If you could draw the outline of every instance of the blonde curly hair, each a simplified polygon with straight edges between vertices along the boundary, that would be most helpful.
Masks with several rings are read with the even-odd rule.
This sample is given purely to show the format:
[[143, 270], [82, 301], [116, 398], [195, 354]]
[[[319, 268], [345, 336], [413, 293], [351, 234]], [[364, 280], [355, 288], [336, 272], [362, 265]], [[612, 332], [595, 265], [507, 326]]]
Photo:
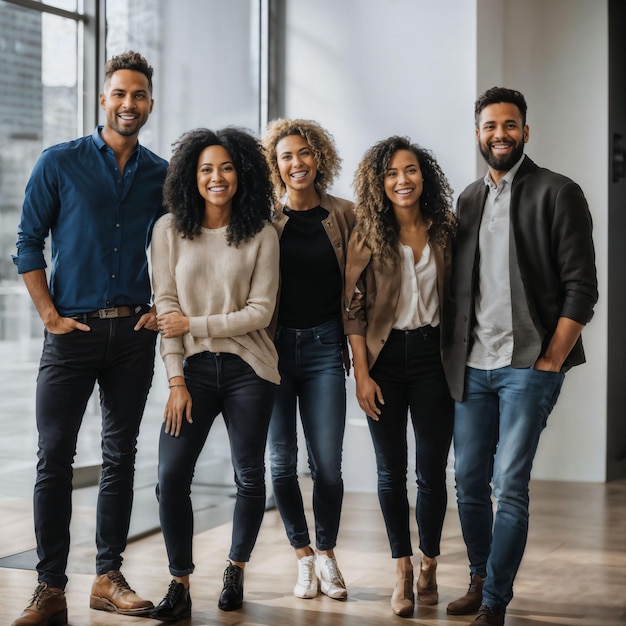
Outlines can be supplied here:
[[429, 238], [444, 248], [456, 232], [457, 220], [451, 210], [453, 193], [446, 177], [431, 152], [411, 143], [409, 137], [393, 136], [377, 143], [367, 150], [355, 173], [353, 185], [356, 197], [355, 208], [355, 230], [361, 235], [372, 252], [375, 263], [379, 266], [394, 267], [399, 259], [399, 227], [395, 217], [392, 204], [384, 190], [384, 177], [394, 153], [400, 150], [407, 150], [416, 155], [423, 177], [423, 190], [420, 199], [420, 209], [423, 219], [429, 223]]
[[331, 185], [341, 169], [341, 160], [336, 149], [333, 136], [315, 121], [302, 119], [286, 119], [280, 118], [272, 121], [267, 125], [262, 141], [264, 147], [276, 198], [280, 200], [286, 191], [286, 187], [280, 175], [276, 152], [277, 143], [288, 135], [300, 135], [306, 140], [312, 151], [317, 168], [317, 174], [314, 182], [315, 188], [318, 192], [326, 192]]

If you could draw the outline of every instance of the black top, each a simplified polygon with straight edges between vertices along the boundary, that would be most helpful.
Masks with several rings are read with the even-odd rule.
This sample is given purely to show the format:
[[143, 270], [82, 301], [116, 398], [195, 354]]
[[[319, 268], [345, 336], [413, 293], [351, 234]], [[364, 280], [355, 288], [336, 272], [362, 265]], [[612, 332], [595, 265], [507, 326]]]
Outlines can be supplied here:
[[284, 211], [289, 218], [285, 225], [280, 241], [280, 260], [281, 282], [278, 321], [279, 325], [290, 328], [311, 328], [336, 318], [341, 314], [342, 277], [336, 256], [322, 222], [330, 215], [327, 210], [319, 206], [306, 211], [294, 211], [285, 206]]

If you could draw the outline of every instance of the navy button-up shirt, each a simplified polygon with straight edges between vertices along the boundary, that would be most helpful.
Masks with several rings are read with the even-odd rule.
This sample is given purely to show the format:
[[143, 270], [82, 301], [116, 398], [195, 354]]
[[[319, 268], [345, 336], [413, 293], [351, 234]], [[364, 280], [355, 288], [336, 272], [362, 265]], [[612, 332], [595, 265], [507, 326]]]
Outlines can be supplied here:
[[12, 258], [20, 274], [46, 267], [44, 248], [46, 237], [51, 233], [51, 250], [50, 293], [60, 315], [67, 316], [111, 307], [149, 303], [151, 299], [147, 252], [154, 223], [163, 213], [162, 188], [168, 163], [138, 143], [121, 176], [113, 151], [102, 139], [99, 126], [92, 135], [50, 147], [44, 151], [35, 166], [26, 188], [21, 220], [18, 231], [17, 255]]

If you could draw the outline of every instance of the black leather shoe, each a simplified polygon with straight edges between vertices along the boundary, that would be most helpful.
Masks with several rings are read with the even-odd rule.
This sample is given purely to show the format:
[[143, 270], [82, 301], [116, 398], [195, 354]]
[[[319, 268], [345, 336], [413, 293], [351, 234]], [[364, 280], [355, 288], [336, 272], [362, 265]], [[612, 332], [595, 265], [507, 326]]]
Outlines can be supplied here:
[[184, 587], [182, 583], [172, 580], [165, 597], [150, 613], [150, 618], [166, 621], [177, 621], [191, 617], [191, 610], [192, 604], [189, 589]]
[[234, 565], [230, 562], [224, 573], [223, 579], [224, 585], [218, 603], [218, 608], [224, 611], [230, 611], [240, 609], [243, 603], [243, 584], [244, 570], [238, 566]]
[[505, 613], [496, 611], [491, 607], [487, 605], [482, 605], [479, 610], [478, 617], [473, 621], [471, 626], [504, 626]]

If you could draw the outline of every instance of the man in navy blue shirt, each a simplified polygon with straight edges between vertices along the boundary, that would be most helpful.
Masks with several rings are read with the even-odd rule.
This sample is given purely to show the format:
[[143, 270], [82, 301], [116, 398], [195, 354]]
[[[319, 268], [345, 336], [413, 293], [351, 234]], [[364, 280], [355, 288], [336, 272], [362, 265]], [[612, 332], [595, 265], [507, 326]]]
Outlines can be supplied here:
[[[152, 378], [157, 326], [151, 299], [147, 252], [154, 223], [162, 213], [162, 188], [168, 163], [138, 143], [138, 134], [152, 112], [152, 68], [140, 54], [128, 51], [109, 60], [105, 68], [104, 92], [99, 96], [106, 122], [89, 136], [48, 148], [40, 157], [27, 184], [14, 261], [44, 324], [44, 343], [37, 382], [36, 417], [39, 436], [37, 474], [34, 492], [34, 512], [38, 559], [38, 584], [30, 604], [11, 626], [63, 625], [68, 622], [65, 596], [72, 486], [72, 468], [78, 432], [96, 381], [99, 386], [102, 415], [102, 471], [97, 506], [96, 537], [96, 576], [91, 590], [90, 607], [125, 615], [147, 615], [153, 604], [140, 598], [129, 586], [120, 571], [127, 538], [132, 504], [136, 439]], [[51, 242], [51, 276], [47, 281], [44, 243], [49, 234]]]

